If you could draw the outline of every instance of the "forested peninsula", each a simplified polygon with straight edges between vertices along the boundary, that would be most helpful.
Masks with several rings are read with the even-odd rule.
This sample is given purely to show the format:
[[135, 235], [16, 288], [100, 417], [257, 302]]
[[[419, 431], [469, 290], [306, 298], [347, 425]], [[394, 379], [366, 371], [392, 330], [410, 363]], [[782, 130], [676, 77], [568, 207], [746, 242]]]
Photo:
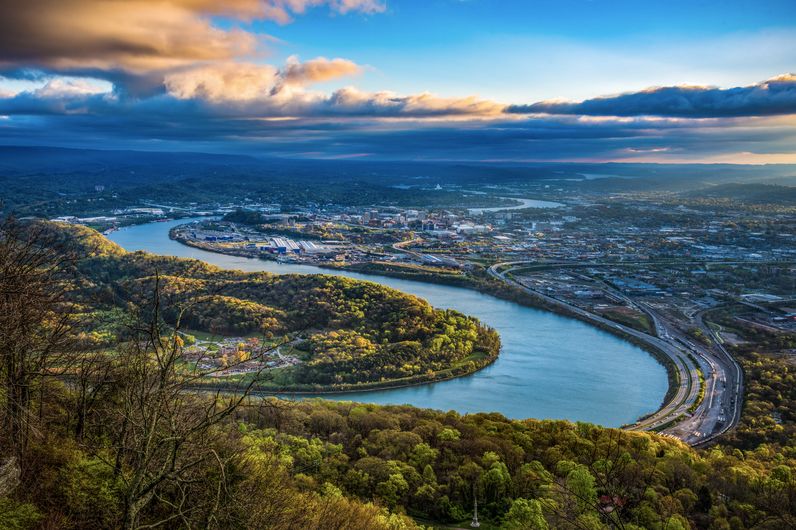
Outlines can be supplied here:
[[142, 306], [157, 288], [164, 322], [178, 330], [197, 363], [218, 368], [211, 377], [196, 381], [197, 386], [233, 388], [257, 378], [256, 387], [261, 390], [328, 392], [417, 384], [469, 374], [496, 360], [501, 345], [497, 333], [473, 318], [451, 310], [435, 309], [422, 299], [374, 283], [324, 275], [280, 275], [223, 270], [199, 261], [126, 251], [88, 228], [47, 223], [44, 227], [61, 246], [79, 250], [81, 258], [74, 262], [76, 281], [68, 296], [83, 320], [86, 350], [112, 350], [124, 330], [130, 307]]

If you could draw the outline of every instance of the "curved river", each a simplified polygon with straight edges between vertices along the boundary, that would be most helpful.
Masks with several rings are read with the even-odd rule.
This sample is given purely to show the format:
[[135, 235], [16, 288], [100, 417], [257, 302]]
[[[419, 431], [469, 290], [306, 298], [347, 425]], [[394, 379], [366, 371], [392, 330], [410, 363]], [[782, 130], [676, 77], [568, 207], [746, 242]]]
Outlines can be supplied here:
[[200, 259], [223, 268], [277, 273], [334, 274], [379, 283], [424, 298], [436, 307], [451, 308], [478, 318], [499, 332], [503, 347], [498, 360], [490, 366], [472, 375], [442, 382], [406, 388], [328, 395], [323, 397], [386, 404], [409, 404], [420, 407], [467, 412], [499, 412], [511, 418], [550, 418], [589, 422], [615, 427], [632, 422], [642, 415], [658, 410], [667, 389], [666, 370], [644, 351], [619, 338], [577, 320], [526, 307], [467, 289], [371, 275], [331, 271], [307, 265], [286, 264], [226, 255], [199, 250], [171, 240], [168, 234], [171, 227], [191, 221], [183, 220], [151, 223], [122, 229], [108, 235], [110, 239], [129, 251], [142, 250], [157, 254]]

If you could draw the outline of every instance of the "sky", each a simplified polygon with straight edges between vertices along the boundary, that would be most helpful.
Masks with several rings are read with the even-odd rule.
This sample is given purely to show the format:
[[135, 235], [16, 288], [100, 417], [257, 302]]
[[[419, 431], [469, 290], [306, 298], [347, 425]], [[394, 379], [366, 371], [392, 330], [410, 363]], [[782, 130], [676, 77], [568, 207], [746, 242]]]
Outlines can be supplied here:
[[229, 0], [32, 0], [23, 3], [0, 1], [0, 144], [218, 152], [295, 158], [429, 160], [530, 163], [553, 161], [796, 163], [796, 1], [787, 0]]

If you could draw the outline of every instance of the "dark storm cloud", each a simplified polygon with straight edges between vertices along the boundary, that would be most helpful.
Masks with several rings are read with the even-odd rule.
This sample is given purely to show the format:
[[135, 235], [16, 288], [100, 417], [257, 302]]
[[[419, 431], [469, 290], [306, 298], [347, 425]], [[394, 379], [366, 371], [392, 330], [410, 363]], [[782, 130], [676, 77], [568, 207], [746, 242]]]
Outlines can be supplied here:
[[[622, 117], [506, 114], [501, 105], [475, 98], [445, 99], [426, 94], [410, 96], [362, 92], [349, 88], [326, 94], [306, 91], [294, 84], [282, 84], [279, 91], [239, 90], [239, 99], [223, 98], [224, 88], [251, 78], [276, 85], [283, 76], [279, 69], [257, 65], [249, 71], [215, 65], [211, 68], [187, 71], [183, 77], [174, 79], [169, 92], [139, 99], [123, 92], [108, 92], [91, 80], [55, 77], [38, 89], [0, 97], [0, 144], [101, 145], [108, 148], [192, 149], [303, 157], [365, 156], [384, 159], [469, 160], [628, 160], [672, 158], [694, 160], [736, 154], [778, 157], [792, 153], [796, 135], [792, 117], [731, 117], [694, 119], [677, 117]], [[341, 65], [327, 60], [318, 76], [332, 75]]]
[[[592, 160], [637, 159], [652, 154], [664, 153], [671, 156], [694, 159], [743, 151], [776, 153], [790, 151], [796, 142], [796, 130], [787, 124], [767, 124], [763, 118], [754, 126], [738, 126], [737, 120], [677, 120], [647, 119], [585, 120], [573, 117], [537, 117], [519, 120], [474, 120], [451, 122], [416, 120], [397, 122], [375, 120], [369, 117], [337, 119], [307, 118], [274, 121], [214, 115], [195, 100], [178, 101], [162, 96], [134, 104], [109, 101], [95, 95], [89, 96], [96, 105], [94, 114], [77, 111], [66, 115], [48, 108], [0, 120], [0, 143], [11, 144], [101, 145], [106, 148], [189, 149], [300, 157], [327, 157], [361, 155], [376, 159], [478, 160]], [[109, 112], [95, 112], [102, 105], [106, 105]]]
[[765, 116], [796, 114], [796, 74], [787, 74], [750, 86], [723, 89], [710, 87], [680, 86], [653, 88], [638, 92], [591, 99], [580, 102], [540, 102], [528, 105], [515, 105], [508, 108], [507, 112], [524, 114], [532, 113], [603, 116], [662, 116], [695, 118], [720, 117]]

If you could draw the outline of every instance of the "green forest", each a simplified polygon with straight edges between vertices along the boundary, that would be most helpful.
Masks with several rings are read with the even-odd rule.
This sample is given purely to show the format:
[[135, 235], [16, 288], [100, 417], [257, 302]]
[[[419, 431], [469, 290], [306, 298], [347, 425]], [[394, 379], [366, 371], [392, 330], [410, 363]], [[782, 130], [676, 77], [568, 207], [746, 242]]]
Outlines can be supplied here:
[[324, 275], [280, 275], [226, 271], [197, 261], [127, 252], [90, 229], [42, 224], [61, 245], [77, 246], [82, 257], [73, 264], [75, 277], [69, 299], [84, 315], [84, 336], [92, 349], [112, 349], [118, 338], [106, 330], [113, 327], [113, 310], [141, 305], [157, 284], [164, 301], [163, 319], [173, 327], [178, 321], [182, 329], [232, 336], [257, 335], [276, 342], [285, 337], [305, 339], [299, 344], [305, 361], [280, 375], [278, 383], [264, 379], [258, 383], [263, 387], [278, 387], [285, 390], [344, 390], [363, 385], [409, 384], [470, 373], [494, 361], [499, 353], [500, 343], [497, 333], [474, 319], [451, 310], [436, 310], [423, 300], [374, 283]]
[[794, 370], [784, 359], [742, 351], [750, 398], [738, 431], [719, 445], [697, 451], [672, 438], [562, 421], [510, 420], [497, 413], [471, 414], [318, 400], [288, 401], [253, 396], [256, 378], [234, 392], [196, 392], [198, 372], [186, 368], [182, 322], [233, 333], [251, 330], [276, 337], [299, 329], [307, 333], [305, 378], [371, 377], [424, 369], [497, 349], [497, 337], [473, 320], [453, 312], [435, 311], [422, 301], [370, 283], [323, 277], [253, 275], [218, 270], [200, 262], [127, 253], [89, 230], [67, 232], [45, 224], [4, 223], [0, 237], [0, 529], [197, 528], [286, 529], [402, 529], [468, 526], [477, 501], [482, 528], [529, 529], [779, 529], [796, 527], [796, 442], [793, 435]]

